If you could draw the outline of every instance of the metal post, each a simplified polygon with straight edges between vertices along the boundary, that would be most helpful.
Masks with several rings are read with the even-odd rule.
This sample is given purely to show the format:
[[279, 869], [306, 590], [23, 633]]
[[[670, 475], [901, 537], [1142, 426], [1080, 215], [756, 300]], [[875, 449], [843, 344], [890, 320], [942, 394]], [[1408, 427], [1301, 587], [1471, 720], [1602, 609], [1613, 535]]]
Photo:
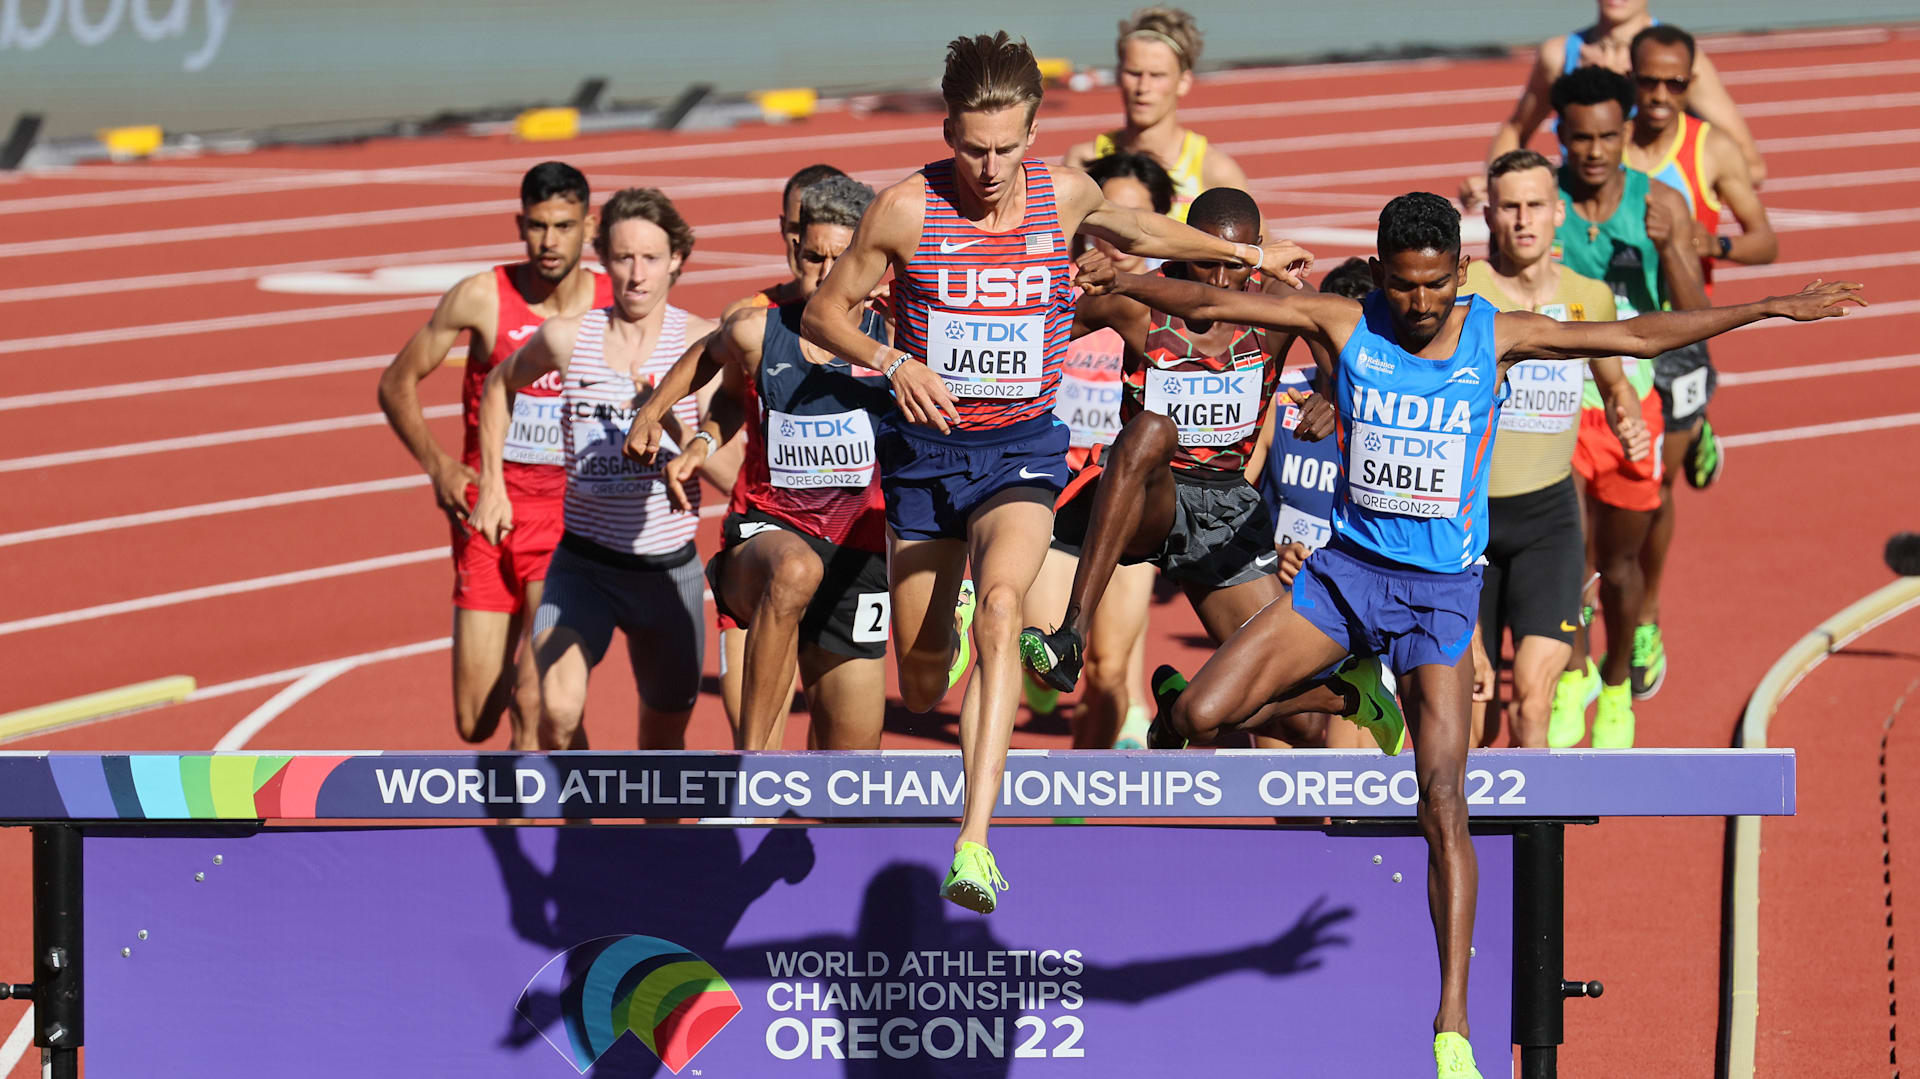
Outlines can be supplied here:
[[1563, 1042], [1564, 968], [1564, 825], [1557, 822], [1531, 822], [1517, 826], [1514, 837], [1514, 948], [1512, 1041], [1520, 1048], [1520, 1079], [1554, 1079], [1557, 1075], [1557, 1047]]
[[69, 824], [43, 824], [33, 826], [33, 902], [35, 1045], [42, 1047], [42, 1075], [48, 1079], [79, 1079], [79, 1049], [85, 1040], [82, 974], [82, 843], [79, 828]]

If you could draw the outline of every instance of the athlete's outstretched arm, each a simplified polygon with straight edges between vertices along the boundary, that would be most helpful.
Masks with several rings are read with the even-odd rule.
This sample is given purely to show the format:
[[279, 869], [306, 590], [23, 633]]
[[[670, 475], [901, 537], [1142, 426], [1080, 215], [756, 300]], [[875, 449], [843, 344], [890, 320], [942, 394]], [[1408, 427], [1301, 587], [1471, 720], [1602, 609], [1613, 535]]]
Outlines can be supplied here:
[[1866, 306], [1859, 283], [1815, 281], [1798, 293], [1744, 304], [1685, 311], [1656, 312], [1617, 322], [1562, 322], [1530, 312], [1502, 312], [1496, 316], [1496, 343], [1504, 365], [1528, 359], [1581, 359], [1610, 356], [1634, 356], [1647, 359], [1771, 316], [1806, 321], [1845, 315], [1849, 305]]
[[1114, 274], [1110, 291], [1187, 320], [1221, 321], [1295, 334], [1320, 343], [1335, 354], [1360, 320], [1360, 304], [1342, 297], [1312, 292], [1277, 294], [1225, 290], [1157, 275]]
[[443, 296], [427, 323], [416, 331], [384, 371], [379, 379], [378, 402], [393, 431], [432, 481], [439, 508], [457, 520], [467, 517], [465, 490], [478, 476], [457, 457], [446, 452], [434, 439], [425, 419], [418, 392], [418, 384], [442, 365], [462, 332], [493, 323], [497, 301], [492, 294], [493, 276], [490, 272], [463, 279]]
[[[1524, 146], [1538, 127], [1551, 114], [1550, 89], [1563, 61], [1565, 36], [1548, 39], [1539, 47], [1528, 79], [1508, 118], [1496, 128], [1486, 154], [1489, 163], [1505, 153]], [[1484, 168], [1461, 180], [1458, 199], [1468, 211], [1477, 210], [1486, 203], [1486, 175]]]
[[1082, 232], [1108, 240], [1120, 249], [1139, 256], [1188, 261], [1214, 261], [1256, 267], [1299, 288], [1311, 267], [1314, 256], [1298, 245], [1283, 239], [1270, 240], [1261, 246], [1234, 243], [1203, 232], [1159, 214], [1122, 207], [1107, 201], [1091, 178], [1079, 170], [1062, 167], [1052, 170], [1063, 231]]
[[482, 389], [478, 419], [478, 439], [481, 469], [477, 484], [478, 494], [470, 525], [490, 542], [498, 544], [501, 536], [513, 527], [511, 505], [507, 496], [503, 474], [504, 443], [511, 418], [513, 394], [549, 372], [565, 373], [581, 317], [547, 319], [526, 344], [489, 372]]
[[[745, 424], [746, 416], [744, 406], [746, 367], [743, 362], [728, 362], [722, 369], [718, 386], [710, 399], [698, 431], [712, 439], [715, 446], [725, 446]], [[682, 452], [662, 468], [661, 475], [670, 503], [677, 512], [690, 513], [694, 510], [685, 488], [696, 476], [710, 454], [709, 444], [695, 434], [676, 436]], [[718, 335], [725, 337], [727, 331], [721, 330]]]
[[958, 422], [959, 413], [941, 378], [925, 365], [925, 357], [912, 357], [888, 343], [876, 343], [860, 329], [861, 311], [890, 266], [904, 265], [919, 242], [924, 223], [924, 186], [918, 174], [879, 193], [868, 207], [850, 243], [807, 304], [802, 320], [801, 335], [834, 355], [887, 374], [898, 407], [909, 422], [935, 427], [942, 434], [949, 432], [948, 419]]
[[[722, 358], [718, 352], [718, 342], [725, 337], [733, 320], [729, 319], [727, 325], [694, 341], [669, 370], [654, 385], [653, 392], [636, 412], [623, 448], [623, 455], [641, 464], [653, 464], [659, 449], [664, 429], [663, 425], [674, 404], [710, 382], [722, 369]], [[752, 309], [739, 313], [750, 314]]]

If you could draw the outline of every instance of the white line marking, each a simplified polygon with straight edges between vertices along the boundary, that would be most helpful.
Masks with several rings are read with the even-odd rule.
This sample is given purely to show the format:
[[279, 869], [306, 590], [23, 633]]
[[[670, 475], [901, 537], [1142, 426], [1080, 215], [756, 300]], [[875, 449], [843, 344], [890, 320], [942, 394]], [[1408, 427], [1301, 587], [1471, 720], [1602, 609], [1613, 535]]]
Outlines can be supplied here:
[[201, 687], [187, 697], [186, 702], [220, 697], [293, 681], [316, 671], [343, 664], [355, 667], [449, 649], [452, 643], [450, 636], [437, 639], [372, 651], [325, 662], [306, 665], [217, 684]]
[[323, 486], [94, 519], [73, 523], [0, 534], [1, 547], [212, 516], [426, 486], [430, 481], [423, 473], [379, 480]]
[[32, 1045], [34, 1012], [33, 1004], [29, 1002], [24, 1013], [9, 1035], [4, 1044], [0, 1044], [0, 1077], [9, 1076]]
[[0, 636], [66, 625], [130, 613], [179, 605], [206, 599], [247, 593], [404, 566], [448, 557], [448, 548], [443, 545], [431, 548], [176, 591], [0, 623]]
[[[377, 412], [357, 415], [271, 425], [47, 454], [0, 460], [0, 474], [111, 459], [209, 447], [232, 443], [270, 439], [380, 425], [385, 422], [385, 415]], [[462, 406], [449, 404], [423, 408], [423, 416], [428, 420], [460, 415]]]
[[1818, 438], [1883, 429], [1920, 425], [1920, 411], [1902, 414], [1758, 432], [1722, 436], [1720, 440], [1729, 447]]
[[224, 734], [213, 746], [213, 752], [227, 752], [243, 748], [273, 720], [312, 693], [345, 672], [359, 665], [350, 658], [323, 664], [311, 669], [256, 708]]
[[503, 243], [411, 252], [299, 261], [286, 263], [145, 275], [24, 287], [0, 290], [0, 302], [36, 302], [45, 300], [119, 293], [136, 290], [169, 288], [250, 281], [266, 274], [378, 268], [389, 265], [491, 257], [501, 261], [513, 258], [525, 249], [519, 244]]
[[1791, 380], [1801, 378], [1818, 378], [1920, 366], [1920, 353], [1851, 360], [1740, 372], [1726, 371], [1719, 375], [1719, 386], [1725, 387]]
[[1830, 277], [1836, 274], [1858, 270], [1913, 265], [1920, 262], [1920, 249], [1853, 256], [1756, 265], [1723, 264], [1715, 267], [1715, 281], [1813, 275]]
[[[79, 403], [91, 403], [99, 400], [185, 390], [209, 388], [384, 368], [392, 359], [392, 355], [378, 355], [167, 378], [119, 383], [71, 390], [51, 391], [0, 398], [0, 412]], [[460, 345], [450, 352], [449, 359], [457, 355], [464, 361], [466, 346]]]
[[[1846, 321], [1908, 315], [1920, 310], [1920, 300], [1904, 300], [1887, 303], [1878, 303], [1866, 308], [1849, 307], [1842, 319]], [[1736, 328], [1735, 332], [1771, 329], [1802, 324], [1779, 318], [1772, 318]], [[1820, 320], [1824, 323], [1831, 320]]]

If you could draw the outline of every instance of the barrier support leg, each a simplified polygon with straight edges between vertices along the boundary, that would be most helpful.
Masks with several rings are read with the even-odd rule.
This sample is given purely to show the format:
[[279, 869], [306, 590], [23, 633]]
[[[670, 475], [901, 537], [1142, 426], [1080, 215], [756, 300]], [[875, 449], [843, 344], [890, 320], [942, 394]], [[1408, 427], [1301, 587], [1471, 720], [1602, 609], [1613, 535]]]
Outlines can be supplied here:
[[42, 1075], [48, 1079], [78, 1079], [80, 1048], [84, 1041], [84, 1018], [82, 972], [82, 900], [83, 870], [80, 828], [69, 824], [42, 824], [33, 826], [33, 902], [35, 1045], [42, 1048]]
[[1520, 1079], [1556, 1079], [1558, 1047], [1563, 1042], [1564, 996], [1564, 825], [1558, 822], [1530, 822], [1517, 826], [1514, 837], [1514, 949], [1512, 1042], [1520, 1048]]

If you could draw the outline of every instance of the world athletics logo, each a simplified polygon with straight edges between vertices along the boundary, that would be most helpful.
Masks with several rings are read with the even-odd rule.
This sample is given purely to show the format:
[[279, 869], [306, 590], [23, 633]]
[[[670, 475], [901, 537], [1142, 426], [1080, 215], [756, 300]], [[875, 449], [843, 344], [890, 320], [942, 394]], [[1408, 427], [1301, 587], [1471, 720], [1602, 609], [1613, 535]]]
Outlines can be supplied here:
[[515, 1009], [533, 1025], [540, 1025], [529, 1006], [529, 997], [558, 990], [567, 1042], [564, 1046], [543, 1032], [543, 1036], [583, 1075], [628, 1031], [634, 1034], [676, 1075], [742, 1010], [738, 999], [725, 979], [711, 965], [677, 944], [648, 935], [599, 937], [553, 957], [530, 981]]

